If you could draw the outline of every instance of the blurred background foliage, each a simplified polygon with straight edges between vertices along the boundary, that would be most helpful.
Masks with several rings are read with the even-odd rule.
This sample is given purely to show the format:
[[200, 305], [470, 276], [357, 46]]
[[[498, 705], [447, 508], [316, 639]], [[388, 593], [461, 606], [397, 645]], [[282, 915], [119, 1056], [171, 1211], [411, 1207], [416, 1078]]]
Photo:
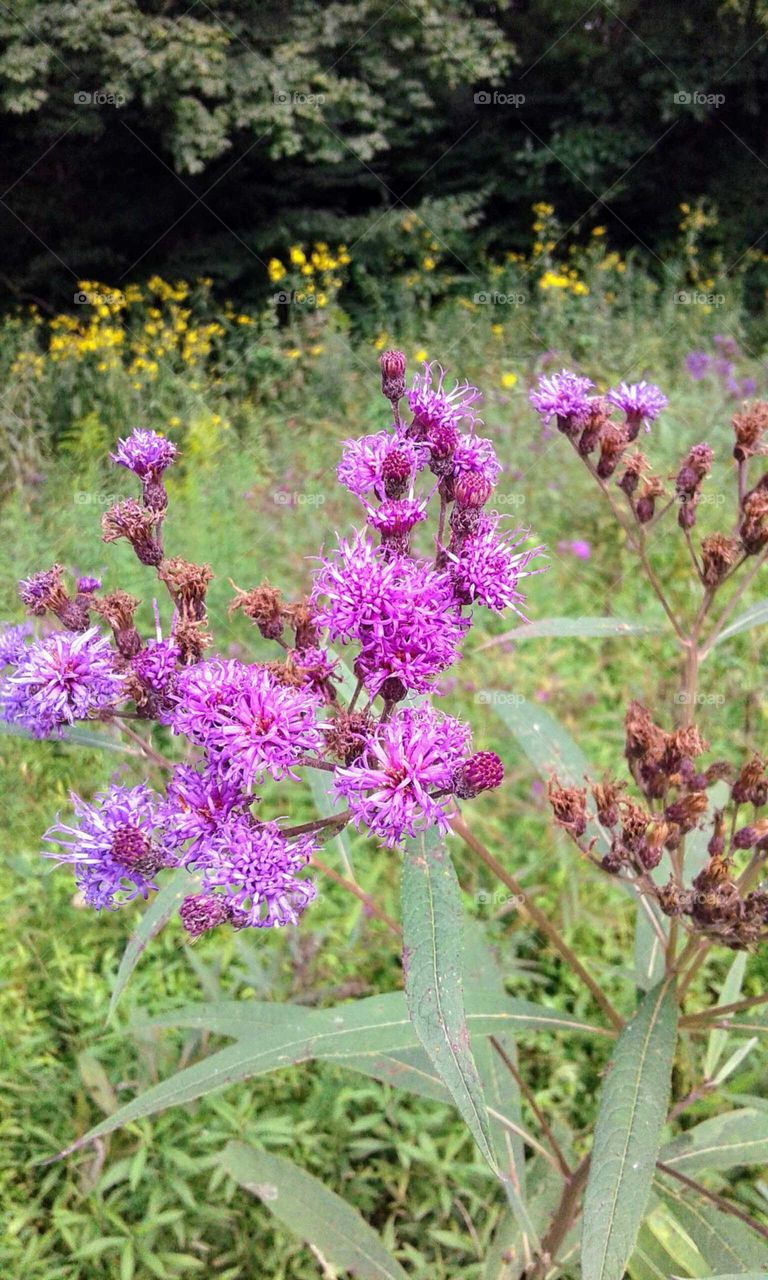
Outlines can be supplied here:
[[[409, 207], [470, 267], [486, 250], [523, 246], [530, 204], [544, 193], [577, 231], [599, 221], [620, 250], [642, 244], [653, 262], [673, 238], [675, 205], [704, 197], [720, 211], [716, 239], [730, 264], [762, 237], [768, 154], [760, 105], [766, 91], [766, 6], [750, 0], [621, 0], [472, 3], [465, 0], [359, 0], [348, 3], [301, 0], [148, 0], [16, 0], [0, 9], [0, 75], [3, 283], [8, 301], [37, 299], [56, 310], [70, 300], [76, 278], [125, 280], [160, 272], [189, 278], [213, 268], [216, 284], [243, 300], [264, 291], [263, 265], [289, 239], [358, 242], [358, 272], [378, 273], [387, 226]], [[451, 219], [444, 206], [455, 199], [456, 216]]]

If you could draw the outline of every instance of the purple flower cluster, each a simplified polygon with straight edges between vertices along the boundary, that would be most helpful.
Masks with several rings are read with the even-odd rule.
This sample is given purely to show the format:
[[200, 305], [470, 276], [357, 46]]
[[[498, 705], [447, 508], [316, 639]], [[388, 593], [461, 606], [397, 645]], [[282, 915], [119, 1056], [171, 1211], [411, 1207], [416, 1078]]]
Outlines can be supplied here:
[[[60, 565], [24, 580], [21, 595], [33, 615], [54, 614], [65, 628], [30, 642], [28, 625], [6, 627], [0, 634], [0, 657], [10, 669], [0, 680], [0, 698], [5, 718], [39, 735], [51, 735], [73, 721], [106, 715], [142, 741], [152, 766], [171, 769], [163, 792], [115, 785], [89, 802], [73, 796], [74, 823], [58, 823], [47, 833], [59, 860], [70, 864], [87, 903], [108, 910], [151, 893], [163, 868], [185, 867], [200, 877], [200, 891], [185, 898], [179, 914], [193, 939], [221, 924], [259, 928], [295, 924], [317, 893], [307, 872], [325, 828], [337, 820], [318, 819], [291, 827], [286, 819], [262, 818], [260, 791], [316, 767], [335, 799], [346, 803], [337, 825], [350, 821], [392, 847], [435, 824], [444, 831], [457, 804], [502, 783], [502, 763], [492, 751], [471, 755], [469, 727], [421, 701], [456, 660], [477, 608], [522, 610], [521, 583], [542, 548], [528, 547], [526, 531], [505, 531], [491, 500], [501, 469], [492, 441], [477, 434], [479, 391], [467, 382], [450, 387], [440, 366], [426, 364], [407, 390], [403, 355], [388, 351], [382, 359], [382, 387], [389, 402], [390, 428], [344, 442], [338, 480], [361, 503], [361, 526], [319, 559], [308, 598], [291, 605], [268, 583], [237, 591], [231, 607], [253, 626], [256, 645], [273, 645], [272, 660], [248, 661], [211, 653], [205, 597], [212, 570], [165, 554], [160, 534], [167, 502], [162, 475], [177, 456], [176, 446], [150, 430], [137, 430], [119, 443], [111, 459], [141, 481], [141, 500], [125, 499], [104, 516], [104, 541], [124, 536], [170, 597], [172, 619], [164, 639], [155, 602], [155, 637], [143, 638], [136, 620], [140, 601], [121, 589], [103, 594], [100, 579], [80, 578], [75, 596], [66, 594]], [[169, 761], [139, 732], [143, 721], [169, 726], [174, 760]], [[114, 645], [88, 623], [91, 610], [112, 627]], [[347, 671], [328, 643], [349, 647]], [[434, 528], [428, 531], [430, 503], [438, 510]]]
[[738, 377], [736, 362], [742, 353], [737, 340], [729, 336], [715, 335], [712, 341], [713, 348], [711, 352], [696, 350], [692, 351], [686, 356], [685, 365], [687, 371], [693, 381], [701, 381], [710, 374], [718, 380], [723, 390], [729, 397], [739, 400], [748, 399], [755, 395], [757, 390], [757, 381], [753, 376]]
[[618, 408], [624, 415], [624, 427], [629, 441], [635, 439], [643, 425], [649, 431], [650, 425], [668, 404], [667, 398], [656, 385], [643, 381], [633, 384], [622, 382], [616, 387], [608, 390], [603, 397], [589, 394], [595, 386], [590, 379], [566, 370], [557, 374], [541, 377], [536, 388], [529, 393], [529, 400], [545, 425], [555, 418], [559, 429], [568, 436], [575, 437], [598, 412], [607, 417], [610, 408]]

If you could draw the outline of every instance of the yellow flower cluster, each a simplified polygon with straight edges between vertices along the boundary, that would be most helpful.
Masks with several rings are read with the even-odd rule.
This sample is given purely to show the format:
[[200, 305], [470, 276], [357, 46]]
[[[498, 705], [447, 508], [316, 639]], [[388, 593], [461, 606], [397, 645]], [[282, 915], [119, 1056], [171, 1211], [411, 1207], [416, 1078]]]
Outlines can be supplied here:
[[585, 296], [589, 294], [589, 288], [584, 281], [580, 280], [577, 271], [572, 268], [557, 270], [546, 270], [538, 282], [540, 288], [545, 291], [550, 289], [561, 290], [567, 290], [575, 296]]
[[325, 309], [344, 283], [343, 270], [352, 260], [345, 245], [340, 244], [332, 252], [327, 243], [320, 241], [310, 247], [299, 244], [290, 245], [286, 262], [273, 256], [267, 264], [268, 277], [272, 283], [284, 285], [286, 293], [289, 289], [294, 293], [293, 301], [313, 305], [320, 310]]

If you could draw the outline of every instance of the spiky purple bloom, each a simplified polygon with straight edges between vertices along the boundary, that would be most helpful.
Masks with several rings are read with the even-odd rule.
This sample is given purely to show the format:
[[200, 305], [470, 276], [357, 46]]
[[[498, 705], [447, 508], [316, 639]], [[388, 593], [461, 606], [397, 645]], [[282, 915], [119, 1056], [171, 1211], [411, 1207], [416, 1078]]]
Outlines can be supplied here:
[[451, 580], [458, 600], [463, 604], [479, 604], [498, 612], [511, 608], [523, 618], [520, 606], [524, 604], [524, 596], [517, 590], [520, 579], [540, 570], [530, 570], [526, 567], [544, 548], [539, 547], [520, 552], [514, 551], [528, 536], [525, 530], [499, 535], [492, 521], [489, 526], [464, 540], [455, 552], [449, 552], [451, 567]]
[[73, 866], [76, 881], [88, 905], [98, 909], [114, 909], [140, 896], [146, 898], [156, 887], [152, 877], [161, 866], [171, 865], [173, 860], [161, 852], [155, 840], [157, 796], [144, 783], [131, 788], [113, 785], [89, 804], [76, 795], [71, 796], [77, 822], [74, 827], [59, 821], [45, 834], [45, 839], [60, 846], [64, 851], [46, 855]]
[[449, 392], [445, 386], [445, 372], [439, 364], [425, 362], [422, 372], [415, 375], [412, 387], [407, 393], [407, 400], [414, 419], [411, 430], [416, 438], [425, 438], [437, 428], [450, 427], [458, 428], [464, 420], [474, 427], [476, 412], [473, 406], [481, 397], [479, 390], [467, 382], [457, 383]]
[[606, 395], [606, 400], [623, 411], [630, 426], [638, 429], [643, 425], [650, 431], [650, 424], [668, 404], [668, 399], [656, 385], [642, 381], [635, 384], [620, 383], [618, 387], [610, 389]]
[[177, 447], [163, 436], [151, 430], [136, 428], [126, 440], [119, 440], [115, 453], [109, 455], [111, 461], [130, 470], [142, 480], [159, 477], [175, 459], [179, 453]]
[[150, 640], [131, 660], [131, 667], [142, 685], [156, 693], [166, 694], [171, 687], [182, 651], [172, 638], [162, 640]]
[[419, 451], [412, 441], [399, 432], [382, 431], [377, 433], [345, 441], [342, 457], [337, 468], [338, 479], [350, 492], [360, 497], [374, 490], [380, 498], [384, 493], [384, 470], [387, 459], [396, 454], [407, 460], [410, 479], [424, 463], [423, 451]]
[[200, 770], [183, 764], [176, 767], [166, 789], [166, 795], [158, 809], [159, 820], [163, 830], [165, 847], [178, 851], [187, 846], [178, 856], [183, 865], [205, 866], [213, 855], [213, 844], [223, 823], [232, 815], [247, 813], [253, 798], [244, 794], [237, 783], [221, 778], [215, 770], [209, 767]]
[[553, 417], [575, 425], [582, 423], [586, 420], [590, 409], [590, 399], [589, 392], [595, 384], [589, 379], [565, 370], [547, 377], [543, 376], [539, 380], [537, 389], [529, 392], [529, 400], [544, 422], [548, 423]]
[[22, 661], [28, 647], [26, 642], [32, 633], [32, 626], [28, 621], [20, 624], [0, 623], [0, 666], [15, 665]]
[[389, 539], [408, 536], [417, 523], [426, 520], [426, 510], [424, 502], [404, 498], [402, 499], [387, 499], [376, 508], [368, 507], [367, 521], [369, 525], [379, 531], [384, 539]]
[[460, 438], [452, 458], [454, 479], [473, 474], [481, 475], [494, 488], [502, 469], [491, 440], [471, 434], [464, 434]]
[[216, 856], [206, 865], [203, 875], [204, 890], [220, 888], [225, 891], [234, 924], [238, 927], [250, 926], [258, 928], [277, 927], [298, 923], [298, 918], [317, 894], [313, 881], [299, 878], [314, 850], [313, 837], [304, 835], [292, 840], [286, 838], [274, 822], [259, 824], [247, 817], [231, 817], [221, 825], [216, 842]]
[[113, 651], [107, 639], [100, 635], [96, 627], [80, 633], [58, 632], [35, 642], [26, 650], [15, 670], [3, 680], [0, 695], [3, 705], [3, 717], [30, 730], [37, 736], [48, 736], [67, 724], [87, 718], [111, 705], [122, 692], [123, 678], [115, 668]]
[[306, 752], [318, 753], [322, 745], [322, 736], [317, 720], [318, 699], [308, 687], [293, 688], [283, 685], [266, 669], [231, 660], [226, 663], [214, 660], [197, 664], [181, 674], [176, 693], [176, 705], [170, 717], [172, 728], [204, 746], [209, 758], [223, 776], [246, 786], [266, 773], [278, 780], [287, 775], [295, 778], [292, 768]]
[[469, 728], [458, 721], [426, 707], [419, 709], [405, 708], [380, 727], [359, 759], [349, 766], [335, 770], [333, 785], [336, 795], [348, 803], [355, 827], [364, 825], [390, 847], [395, 847], [406, 837], [435, 825], [446, 830], [448, 797], [438, 793], [452, 791], [454, 771], [460, 766], [468, 748]]
[[435, 677], [456, 659], [458, 645], [469, 624], [460, 614], [447, 573], [435, 571], [430, 565], [374, 547], [363, 534], [356, 534], [353, 540], [343, 544], [324, 563], [315, 580], [314, 594], [319, 624], [327, 627], [333, 639], [356, 639], [362, 647], [354, 669], [374, 695], [389, 677], [399, 677], [408, 688], [421, 692], [430, 688]]
[[21, 601], [33, 616], [44, 616], [48, 609], [65, 602], [67, 598], [62, 581], [62, 567], [56, 563], [48, 570], [36, 572], [29, 577], [19, 581], [18, 590]]

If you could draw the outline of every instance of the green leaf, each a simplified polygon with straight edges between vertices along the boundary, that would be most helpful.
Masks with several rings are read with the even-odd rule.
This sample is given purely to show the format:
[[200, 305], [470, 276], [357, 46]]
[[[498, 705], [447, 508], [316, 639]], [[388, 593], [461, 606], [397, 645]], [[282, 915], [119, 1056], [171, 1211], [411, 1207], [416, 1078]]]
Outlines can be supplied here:
[[[308, 767], [306, 775], [316, 806], [321, 817], [329, 817], [340, 810], [340, 806], [334, 803], [331, 793], [329, 781], [331, 774]], [[337, 850], [344, 873], [348, 878], [355, 878], [353, 865], [347, 833], [343, 829], [329, 843]]]
[[230, 1142], [222, 1154], [221, 1163], [226, 1172], [245, 1189], [258, 1197], [278, 1220], [294, 1235], [315, 1248], [330, 1267], [343, 1271], [350, 1271], [364, 1280], [407, 1280], [406, 1274], [359, 1212], [316, 1178], [285, 1157], [257, 1150], [241, 1142]]
[[555, 637], [571, 638], [582, 637], [606, 637], [656, 633], [664, 629], [662, 623], [651, 623], [645, 624], [612, 617], [593, 617], [585, 616], [576, 618], [562, 617], [546, 618], [516, 627], [500, 636], [495, 636], [481, 645], [478, 651], [488, 649], [509, 641], [519, 642], [534, 638]]
[[[513, 735], [530, 762], [544, 779], [555, 773], [563, 785], [582, 787], [586, 776], [593, 776], [594, 772], [584, 754], [561, 724], [544, 708], [512, 693], [491, 690], [479, 693], [478, 701], [489, 705]], [[605, 831], [596, 823], [590, 823], [588, 834], [595, 837], [599, 848], [607, 851], [609, 844]]]
[[665, 981], [645, 995], [634, 1017], [623, 1030], [615, 1047], [602, 1091], [583, 1212], [582, 1271], [591, 1280], [620, 1280], [633, 1249], [649, 1196], [670, 1093], [671, 1073], [677, 1034], [677, 1006], [673, 984]]
[[759, 625], [768, 622], [768, 600], [764, 600], [753, 605], [722, 631], [714, 641], [713, 648], [735, 635]]
[[749, 1108], [744, 1108], [713, 1117], [702, 1122], [677, 1137], [663, 1148], [658, 1158], [674, 1169], [686, 1174], [691, 1174], [704, 1169], [728, 1169], [740, 1165], [762, 1164], [768, 1160], [768, 1113]]
[[[119, 740], [111, 738], [107, 735], [76, 727], [72, 727], [63, 730], [60, 737], [54, 740], [70, 742], [79, 746], [109, 750], [125, 754], [134, 754], [134, 749], [129, 745]], [[0, 721], [0, 733], [38, 741], [31, 732], [18, 725], [10, 724], [5, 721]]]
[[[347, 1058], [376, 1060], [380, 1055], [420, 1046], [403, 994], [395, 991], [323, 1010], [311, 1010], [297, 1005], [285, 1006], [292, 1014], [283, 1020], [277, 1005], [246, 1001], [193, 1005], [145, 1023], [141, 1027], [181, 1025], [242, 1037], [235, 1043], [178, 1072], [132, 1100], [67, 1149], [67, 1153], [134, 1120], [192, 1101], [231, 1084], [316, 1058], [335, 1061], [343, 1067]], [[563, 1030], [611, 1035], [581, 1020], [529, 1002], [476, 992], [466, 1019], [471, 1035], [490, 1035], [506, 1030]]]
[[[720, 1007], [738, 1002], [740, 998], [747, 957], [747, 952], [738, 952], [734, 958], [719, 995], [717, 1005]], [[704, 1076], [707, 1081], [712, 1079], [726, 1047], [728, 1036], [727, 1030], [714, 1029], [709, 1036], [704, 1066]]]
[[707, 1263], [707, 1269], [727, 1272], [736, 1269], [742, 1273], [753, 1268], [768, 1268], [768, 1244], [746, 1224], [733, 1216], [723, 1212], [699, 1195], [680, 1186], [681, 1185], [658, 1174], [654, 1186], [683, 1228], [694, 1242]]
[[178, 908], [185, 897], [196, 889], [197, 881], [186, 869], [179, 869], [164, 885], [155, 896], [144, 913], [137, 928], [129, 940], [120, 962], [108, 1010], [108, 1020], [112, 1019], [118, 1003], [134, 969], [147, 945], [155, 938]]
[[403, 962], [408, 1010], [418, 1037], [455, 1102], [491, 1169], [501, 1178], [493, 1147], [481, 1083], [472, 1052], [463, 999], [461, 950], [462, 918], [460, 891], [454, 868], [441, 834], [434, 828], [407, 843], [404, 856], [402, 886]]

